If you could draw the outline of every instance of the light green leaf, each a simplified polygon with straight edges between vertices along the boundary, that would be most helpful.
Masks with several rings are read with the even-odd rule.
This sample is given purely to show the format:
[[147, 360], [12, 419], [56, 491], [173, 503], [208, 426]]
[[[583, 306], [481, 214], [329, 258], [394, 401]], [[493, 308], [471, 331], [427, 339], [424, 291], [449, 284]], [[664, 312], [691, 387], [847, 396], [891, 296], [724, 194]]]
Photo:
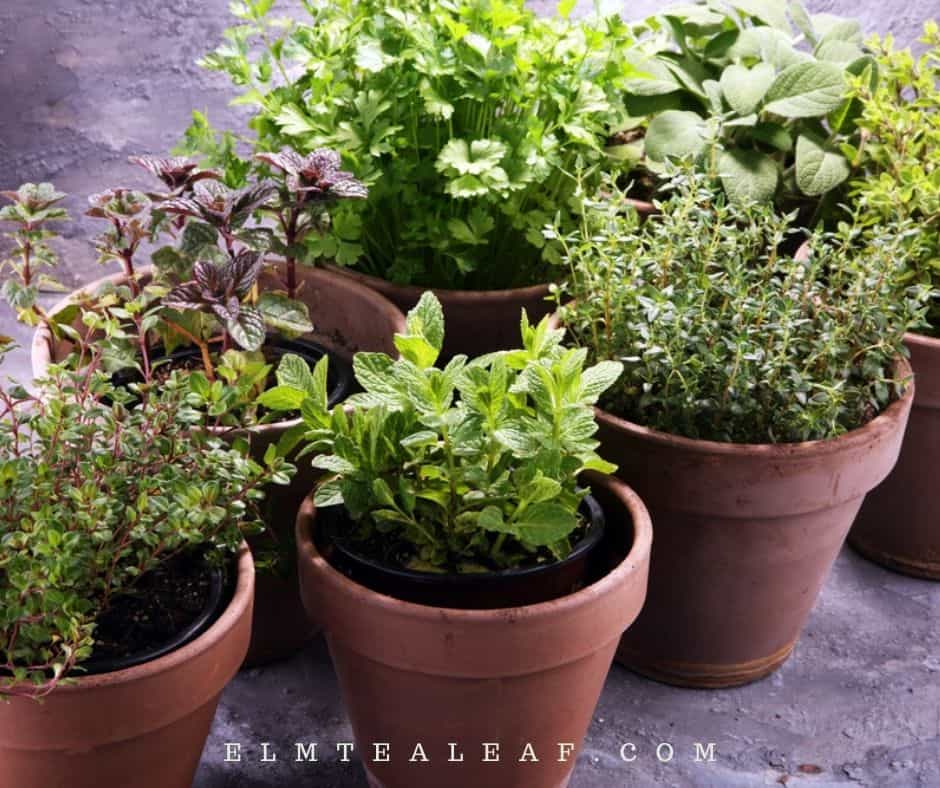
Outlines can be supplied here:
[[300, 408], [306, 396], [305, 392], [292, 387], [283, 385], [279, 385], [271, 388], [262, 393], [257, 399], [257, 403], [264, 407], [274, 411], [294, 411]]
[[307, 305], [300, 301], [288, 298], [284, 293], [263, 292], [260, 296], [256, 305], [267, 325], [277, 331], [289, 336], [295, 336], [313, 331], [314, 327], [310, 319]]
[[262, 345], [266, 337], [266, 328], [264, 318], [256, 308], [242, 304], [237, 321], [228, 321], [226, 327], [235, 342], [245, 350], [258, 350]]
[[835, 39], [827, 39], [820, 43], [815, 52], [818, 59], [843, 65], [853, 62], [864, 55], [863, 51], [856, 44], [846, 41]]
[[836, 150], [819, 139], [803, 134], [796, 141], [796, 182], [802, 193], [812, 197], [827, 193], [843, 182], [850, 174], [849, 162]]
[[813, 60], [810, 55], [796, 50], [789, 35], [775, 28], [762, 26], [747, 28], [742, 31], [735, 42], [727, 51], [727, 56], [732, 59], [757, 58], [772, 65], [778, 70], [785, 69], [793, 65]]
[[622, 373], [624, 365], [620, 362], [610, 361], [603, 361], [584, 370], [582, 376], [581, 400], [589, 404], [594, 404], [603, 392], [615, 383]]
[[443, 309], [440, 302], [432, 291], [425, 291], [414, 308], [409, 311], [406, 318], [406, 323], [409, 335], [423, 336], [435, 350], [440, 351], [444, 338], [444, 318]]
[[698, 156], [705, 149], [705, 124], [702, 118], [694, 112], [674, 110], [669, 110], [653, 118], [648, 127], [645, 140], [645, 148], [647, 156], [654, 161], [663, 161], [671, 157]]
[[521, 519], [516, 521], [515, 526], [520, 539], [531, 546], [545, 546], [553, 544], [568, 536], [577, 527], [578, 522], [576, 514], [558, 503], [545, 502], [532, 505], [526, 509]]
[[419, 85], [419, 91], [424, 103], [426, 111], [431, 115], [446, 120], [450, 119], [454, 111], [454, 106], [440, 95], [433, 87], [428, 79], [424, 78]]
[[741, 116], [749, 115], [755, 111], [775, 78], [776, 73], [772, 65], [765, 63], [759, 63], [750, 69], [739, 65], [731, 65], [723, 71], [720, 81], [722, 92], [729, 105]]
[[557, 14], [563, 19], [568, 19], [571, 13], [574, 9], [577, 3], [577, 0], [560, 0], [557, 6]]
[[394, 343], [403, 358], [407, 359], [421, 369], [425, 369], [434, 365], [439, 353], [423, 336], [398, 334], [394, 338]]
[[758, 19], [788, 34], [790, 33], [791, 29], [784, 4], [778, 0], [730, 0], [729, 4], [733, 7], [747, 15]]
[[299, 355], [287, 353], [281, 359], [275, 374], [279, 385], [295, 389], [306, 394], [316, 395], [313, 376], [306, 361], [305, 362]]
[[756, 151], [744, 149], [734, 149], [723, 152], [719, 159], [719, 170], [723, 186], [730, 199], [739, 203], [768, 201], [774, 196], [778, 184], [779, 174], [777, 165], [772, 158]]
[[278, 125], [285, 134], [289, 136], [301, 136], [311, 134], [317, 130], [310, 118], [300, 109], [294, 105], [286, 105], [281, 110], [274, 118], [274, 122]]
[[487, 506], [481, 511], [477, 521], [479, 527], [492, 532], [513, 534], [517, 533], [514, 525], [505, 521], [501, 510], [495, 506]]
[[831, 63], [816, 62], [797, 64], [789, 67], [779, 74], [767, 92], [764, 110], [789, 118], [820, 117], [840, 106], [846, 86], [843, 70]]

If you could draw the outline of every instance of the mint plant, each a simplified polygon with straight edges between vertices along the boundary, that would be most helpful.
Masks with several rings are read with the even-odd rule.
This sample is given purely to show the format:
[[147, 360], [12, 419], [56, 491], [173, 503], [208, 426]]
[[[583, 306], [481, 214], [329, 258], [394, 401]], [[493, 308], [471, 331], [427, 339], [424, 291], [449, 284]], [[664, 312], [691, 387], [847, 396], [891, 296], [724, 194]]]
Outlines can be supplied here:
[[833, 208], [852, 169], [840, 145], [857, 143], [859, 136], [855, 123], [861, 107], [850, 95], [850, 82], [857, 77], [874, 86], [879, 69], [864, 47], [858, 22], [825, 14], [809, 16], [800, 2], [743, 2], [710, 0], [700, 5], [676, 7], [648, 20], [640, 42], [629, 56], [646, 77], [629, 81], [627, 105], [633, 115], [648, 119], [643, 148], [647, 165], [659, 173], [669, 159], [689, 157], [715, 176], [731, 199], [739, 202], [775, 200], [787, 209], [808, 205], [814, 208], [802, 218], [811, 223]]
[[356, 377], [365, 392], [349, 399], [350, 412], [339, 406], [326, 410], [326, 359], [312, 373], [287, 355], [279, 368], [280, 385], [265, 392], [260, 399], [269, 408], [301, 409], [304, 424], [286, 437], [282, 451], [304, 441], [303, 453], [316, 452], [312, 465], [328, 472], [315, 494], [318, 507], [343, 504], [355, 526], [347, 538], [389, 563], [427, 571], [487, 571], [563, 558], [571, 551], [571, 538], [581, 524], [577, 507], [588, 491], [578, 486], [578, 475], [587, 468], [609, 473], [616, 468], [598, 457], [592, 406], [621, 373], [621, 363], [609, 360], [585, 369], [586, 350], [567, 350], [561, 346], [564, 331], [549, 329], [547, 317], [534, 328], [522, 314], [522, 347], [471, 360], [458, 355], [442, 369], [435, 367], [445, 333], [442, 308], [432, 293], [425, 293], [407, 318], [407, 333], [395, 336], [398, 360], [381, 353], [358, 353], [353, 361]]
[[[844, 154], [856, 163], [858, 175], [851, 183], [851, 217], [871, 235], [882, 234], [884, 226], [902, 216], [918, 225], [919, 232], [911, 236], [903, 255], [910, 280], [940, 290], [940, 33], [936, 22], [927, 22], [921, 43], [926, 49], [917, 56], [908, 48], [897, 50], [891, 37], [872, 39], [869, 44], [877, 59], [881, 80], [876, 90], [862, 80], [854, 82], [855, 98], [863, 108], [857, 123], [864, 137], [857, 147], [844, 146]], [[935, 336], [940, 332], [940, 297], [931, 301], [924, 330]]]
[[[582, 168], [588, 189], [602, 170], [630, 166], [606, 151], [608, 139], [624, 122], [621, 94], [625, 79], [637, 73], [622, 56], [623, 45], [633, 39], [627, 26], [617, 15], [586, 21], [568, 19], [575, 3], [564, 0], [555, 18], [540, 18], [519, 0], [494, 4], [488, 1], [358, 0], [304, 4], [305, 20], [279, 17], [268, 0], [249, 0], [232, 4], [239, 23], [226, 32], [226, 42], [202, 60], [204, 67], [226, 73], [241, 93], [237, 100], [254, 108], [255, 149], [263, 153], [289, 145], [304, 153], [325, 147], [341, 150], [347, 162], [369, 188], [368, 199], [338, 205], [328, 232], [306, 238], [306, 259], [335, 261], [393, 281], [427, 286], [480, 289], [525, 285], [554, 279], [558, 248], [544, 239], [540, 229], [558, 213], [573, 223], [582, 198], [573, 173]], [[180, 149], [224, 163], [230, 144], [214, 135], [203, 115], [197, 115]]]
[[626, 420], [668, 433], [698, 439], [747, 443], [769, 443], [827, 439], [866, 424], [898, 396], [906, 385], [895, 365], [904, 355], [903, 333], [922, 321], [929, 290], [909, 283], [902, 253], [917, 227], [901, 224], [883, 226], [876, 237], [865, 238], [860, 229], [844, 226], [836, 233], [814, 233], [807, 261], [784, 253], [793, 216], [779, 216], [766, 203], [737, 204], [722, 194], [706, 176], [685, 171], [672, 181], [673, 195], [661, 204], [661, 216], [641, 226], [616, 196], [587, 213], [583, 230], [563, 238], [570, 271], [569, 285], [558, 297], [567, 303], [561, 314], [574, 339], [594, 360], [617, 359], [626, 366], [620, 383], [605, 394], [601, 406]]
[[0, 390], [0, 696], [43, 697], [69, 678], [80, 675], [80, 665], [95, 652], [95, 623], [119, 597], [132, 593], [146, 574], [182, 553], [201, 549], [217, 564], [233, 554], [245, 535], [261, 529], [256, 510], [265, 484], [286, 482], [292, 468], [271, 449], [262, 465], [246, 457], [245, 446], [232, 447], [195, 426], [201, 417], [187, 403], [188, 387], [178, 372], [169, 377], [160, 391], [151, 390], [132, 408], [125, 407], [127, 393], [115, 388], [100, 368], [100, 354], [80, 372], [56, 368], [34, 396], [17, 385]]

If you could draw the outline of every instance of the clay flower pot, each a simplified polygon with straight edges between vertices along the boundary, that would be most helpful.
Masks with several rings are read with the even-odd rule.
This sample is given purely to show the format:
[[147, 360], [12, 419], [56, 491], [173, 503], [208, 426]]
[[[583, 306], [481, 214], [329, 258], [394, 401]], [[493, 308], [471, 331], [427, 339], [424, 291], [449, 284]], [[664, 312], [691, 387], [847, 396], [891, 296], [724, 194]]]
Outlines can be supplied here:
[[138, 788], [190, 788], [223, 688], [239, 669], [248, 647], [254, 590], [254, 569], [250, 552], [245, 546], [239, 554], [235, 595], [220, 618], [201, 636], [174, 652], [142, 665], [111, 673], [79, 678], [73, 683], [58, 687], [41, 703], [28, 698], [13, 698], [0, 706], [0, 788], [99, 788], [132, 784]]
[[[392, 336], [406, 331], [404, 315], [380, 294], [344, 276], [318, 268], [299, 265], [296, 274], [301, 287], [298, 296], [308, 307], [315, 330], [304, 337], [348, 362], [357, 351], [375, 351], [397, 356]], [[297, 576], [292, 562], [285, 576], [264, 572], [258, 576], [252, 639], [246, 665], [255, 666], [290, 656], [302, 647], [318, 631], [306, 615], [300, 600]], [[266, 520], [280, 544], [292, 545], [294, 519], [302, 501], [317, 479], [309, 461], [302, 461], [289, 487], [274, 486], [268, 489], [265, 504]], [[221, 434], [228, 439], [246, 437], [256, 458], [260, 459], [269, 445], [277, 442], [285, 431], [299, 423], [298, 419], [227, 431]], [[32, 364], [35, 377], [43, 377], [50, 363], [65, 357], [69, 351], [69, 343], [52, 343], [46, 328], [40, 327], [34, 334], [32, 346]], [[96, 280], [68, 296], [52, 308], [52, 314], [68, 305], [80, 291], [94, 293], [107, 283], [117, 284], [126, 281], [122, 273]], [[261, 290], [282, 288], [272, 269], [266, 269], [258, 279]], [[141, 269], [141, 277], [145, 282], [149, 276], [149, 268]]]
[[549, 285], [545, 284], [513, 289], [478, 291], [428, 288], [397, 284], [361, 272], [330, 265], [328, 270], [368, 287], [384, 296], [405, 313], [416, 305], [425, 290], [431, 289], [438, 298], [443, 308], [447, 329], [441, 358], [448, 359], [458, 354], [465, 354], [472, 358], [494, 351], [513, 347], [518, 343], [520, 316], [523, 308], [527, 311], [530, 321], [534, 323], [554, 310], [553, 302], [548, 301]]
[[717, 688], [745, 684], [770, 674], [788, 658], [866, 494], [888, 475], [898, 456], [913, 397], [912, 383], [903, 397], [863, 427], [833, 439], [793, 444], [736, 444], [687, 439], [643, 427], [598, 410], [600, 454], [620, 466], [617, 475], [635, 489], [649, 508], [655, 528], [648, 597], [641, 615], [622, 640], [616, 659], [631, 669], [660, 681], [683, 686]]
[[[315, 547], [316, 510], [308, 498], [296, 522], [303, 599], [310, 615], [323, 625], [370, 785], [381, 788], [480, 788], [562, 788], [567, 785], [620, 636], [636, 617], [645, 595], [651, 535], [650, 520], [640, 499], [622, 482], [590, 475], [587, 480], [603, 507], [609, 528], [623, 541], [616, 565], [602, 579], [568, 596], [534, 605], [490, 610], [465, 610], [417, 605], [373, 592], [332, 568]], [[483, 762], [486, 743], [499, 745], [499, 762]], [[376, 762], [376, 745], [388, 744], [389, 762]], [[540, 761], [519, 763], [528, 743]], [[410, 762], [419, 744], [429, 762]], [[559, 744], [572, 745], [561, 762]]]
[[917, 388], [898, 463], [885, 481], [868, 495], [848, 538], [849, 544], [864, 556], [888, 568], [917, 577], [940, 581], [940, 491], [937, 486], [937, 470], [940, 466], [940, 339], [909, 333], [905, 340], [911, 354], [910, 362], [914, 372]]

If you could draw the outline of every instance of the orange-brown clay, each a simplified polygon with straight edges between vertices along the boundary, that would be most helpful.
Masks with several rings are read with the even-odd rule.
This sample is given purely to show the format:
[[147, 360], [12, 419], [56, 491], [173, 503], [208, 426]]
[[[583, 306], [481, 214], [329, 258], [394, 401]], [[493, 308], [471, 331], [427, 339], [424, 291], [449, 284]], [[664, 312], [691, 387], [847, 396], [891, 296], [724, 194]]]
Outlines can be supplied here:
[[940, 581], [940, 490], [938, 486], [940, 463], [940, 339], [909, 333], [906, 338], [916, 382], [916, 392], [898, 463], [886, 480], [869, 494], [848, 537], [849, 544], [863, 555], [882, 565], [905, 574]]
[[244, 546], [237, 562], [237, 581], [234, 597], [222, 615], [204, 634], [185, 646], [157, 660], [122, 671], [83, 678], [54, 690], [42, 703], [19, 697], [0, 705], [0, 788], [101, 788], [133, 785], [137, 788], [190, 788], [222, 690], [242, 664], [249, 643], [254, 585], [254, 569], [250, 551]]
[[349, 269], [330, 266], [331, 270], [356, 281], [380, 293], [405, 313], [415, 306], [425, 290], [431, 289], [441, 302], [447, 327], [442, 356], [448, 359], [457, 354], [464, 354], [473, 357], [497, 350], [518, 347], [521, 310], [525, 309], [531, 322], [535, 323], [554, 309], [554, 303], [548, 300], [549, 288], [547, 284], [503, 290], [473, 291], [427, 288], [397, 284]]
[[[313, 543], [317, 515], [311, 500], [305, 501], [296, 524], [303, 600], [310, 615], [323, 626], [351, 720], [359, 754], [366, 765], [370, 784], [379, 788], [560, 788], [567, 784], [620, 636], [640, 611], [645, 594], [651, 535], [650, 520], [640, 499], [624, 483], [592, 474], [586, 479], [604, 507], [609, 529], [626, 542], [618, 564], [601, 580], [567, 597], [535, 605], [494, 610], [459, 610], [416, 605], [378, 594], [350, 580], [327, 564]], [[500, 762], [482, 763], [484, 743], [500, 743]], [[375, 743], [388, 743], [390, 763], [373, 763]], [[430, 763], [408, 762], [420, 743]], [[539, 762], [519, 762], [529, 742]], [[573, 745], [567, 760], [559, 762], [559, 744]], [[462, 763], [448, 762], [452, 742]]]
[[866, 494], [886, 477], [896, 461], [913, 397], [913, 385], [904, 396], [866, 426], [831, 440], [777, 445], [733, 444], [694, 440], [661, 433], [598, 411], [600, 454], [619, 465], [618, 476], [633, 487], [649, 507], [655, 530], [648, 597], [641, 615], [623, 638], [616, 659], [633, 670], [672, 684], [697, 687], [725, 687], [747, 683], [773, 672], [789, 655]]

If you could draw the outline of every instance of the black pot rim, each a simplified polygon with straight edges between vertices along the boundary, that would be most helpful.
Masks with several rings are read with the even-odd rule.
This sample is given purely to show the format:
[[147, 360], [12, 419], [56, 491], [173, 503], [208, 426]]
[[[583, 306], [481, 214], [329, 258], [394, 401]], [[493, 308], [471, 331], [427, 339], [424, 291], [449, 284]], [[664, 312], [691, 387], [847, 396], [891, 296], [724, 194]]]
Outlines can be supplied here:
[[[585, 515], [589, 522], [589, 527], [583, 537], [576, 542], [568, 556], [558, 561], [531, 566], [476, 573], [439, 573], [393, 567], [379, 561], [365, 557], [349, 548], [341, 542], [334, 540], [329, 543], [348, 560], [394, 578], [414, 583], [430, 585], [475, 585], [483, 581], [497, 582], [507, 579], [524, 579], [578, 560], [586, 553], [590, 552], [604, 537], [606, 521], [603, 509], [595, 497], [587, 494], [581, 503], [581, 509], [586, 509]], [[334, 511], [346, 510], [338, 504]]]
[[[332, 407], [341, 402], [350, 394], [354, 381], [352, 365], [345, 359], [320, 344], [302, 337], [291, 339], [275, 334], [269, 334], [263, 346], [275, 351], [281, 351], [277, 357], [289, 353], [300, 356], [311, 368], [324, 356], [328, 357], [328, 379], [333, 378], [333, 384], [328, 391], [328, 407]], [[155, 352], [154, 361], [168, 361], [199, 356], [199, 349], [191, 345], [175, 349], [170, 355], [161, 355], [162, 345], [156, 345], [151, 350]], [[114, 374], [119, 376], [121, 371]]]
[[96, 659], [93, 652], [90, 658], [76, 666], [80, 671], [78, 677], [91, 676], [115, 672], [137, 666], [160, 658], [188, 644], [206, 631], [220, 616], [229, 603], [226, 592], [225, 574], [222, 569], [215, 567], [207, 567], [210, 580], [209, 597], [204, 608], [191, 624], [163, 643], [137, 653], [117, 658], [102, 658]]

